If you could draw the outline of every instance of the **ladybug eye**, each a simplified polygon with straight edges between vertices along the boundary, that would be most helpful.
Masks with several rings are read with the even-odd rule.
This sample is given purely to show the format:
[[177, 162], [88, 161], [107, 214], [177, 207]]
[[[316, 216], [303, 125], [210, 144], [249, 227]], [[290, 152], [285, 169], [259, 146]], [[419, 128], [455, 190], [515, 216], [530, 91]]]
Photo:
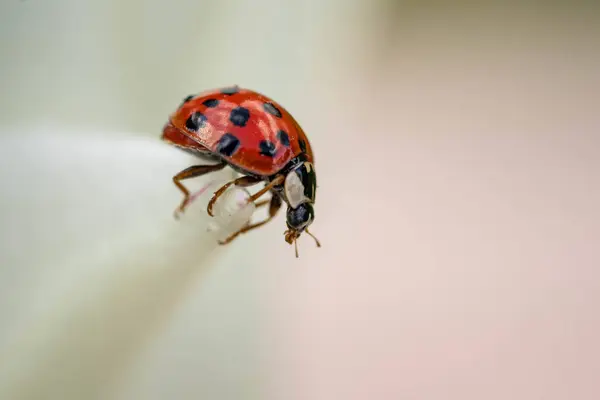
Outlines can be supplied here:
[[305, 229], [311, 223], [314, 218], [314, 210], [311, 204], [307, 203], [303, 203], [295, 209], [288, 206], [286, 220], [287, 218], [287, 224], [289, 228], [299, 231]]

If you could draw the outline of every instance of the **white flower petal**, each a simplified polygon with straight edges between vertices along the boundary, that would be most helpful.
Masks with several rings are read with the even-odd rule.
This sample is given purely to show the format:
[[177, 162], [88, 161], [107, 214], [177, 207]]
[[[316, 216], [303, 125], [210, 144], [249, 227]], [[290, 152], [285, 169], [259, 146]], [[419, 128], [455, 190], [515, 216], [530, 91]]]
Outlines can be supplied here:
[[[3, 323], [0, 340], [0, 398], [55, 398], [66, 390], [82, 393], [101, 393], [105, 388], [103, 382], [115, 374], [138, 351], [144, 340], [160, 329], [183, 291], [206, 266], [217, 243], [207, 230], [210, 219], [206, 213], [206, 204], [211, 192], [193, 202], [179, 221], [172, 217], [183, 196], [172, 182], [172, 175], [192, 164], [190, 156], [159, 141], [136, 137], [118, 139], [114, 136], [81, 132], [77, 135], [49, 131], [32, 136], [3, 135], [0, 144], [0, 177], [4, 187], [1, 200], [2, 246], [0, 254], [0, 319]], [[210, 176], [220, 182], [231, 180], [234, 172], [227, 168]], [[201, 186], [209, 177], [185, 181], [190, 188]], [[55, 382], [68, 382], [67, 387], [56, 386]]]

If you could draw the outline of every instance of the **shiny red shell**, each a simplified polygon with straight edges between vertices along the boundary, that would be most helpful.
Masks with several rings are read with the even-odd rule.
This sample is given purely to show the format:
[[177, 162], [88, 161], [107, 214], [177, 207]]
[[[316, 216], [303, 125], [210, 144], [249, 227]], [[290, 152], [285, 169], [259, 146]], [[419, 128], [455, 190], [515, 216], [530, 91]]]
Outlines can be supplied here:
[[289, 112], [278, 103], [268, 97], [254, 91], [236, 87], [219, 89], [201, 93], [196, 96], [188, 96], [180, 106], [171, 116], [163, 131], [162, 139], [175, 145], [197, 153], [210, 155], [219, 157], [231, 165], [257, 176], [272, 176], [281, 170], [295, 157], [304, 154], [306, 161], [314, 162], [311, 146], [303, 130]]

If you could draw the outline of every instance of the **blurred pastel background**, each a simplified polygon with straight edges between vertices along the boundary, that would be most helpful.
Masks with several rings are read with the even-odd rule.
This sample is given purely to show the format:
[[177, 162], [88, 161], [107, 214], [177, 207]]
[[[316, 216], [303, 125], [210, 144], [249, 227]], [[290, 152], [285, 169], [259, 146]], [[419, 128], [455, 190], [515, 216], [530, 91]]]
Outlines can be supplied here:
[[[347, 400], [380, 399], [467, 400], [600, 399], [600, 93], [600, 5], [591, 1], [518, 2], [353, 0], [147, 1], [4, 0], [0, 5], [0, 223], [0, 400], [184, 399]], [[318, 250], [308, 237], [300, 241], [300, 260], [283, 240], [284, 216], [225, 247], [219, 247], [206, 232], [208, 221], [200, 200], [180, 222], [171, 215], [181, 197], [170, 178], [195, 160], [157, 140], [166, 118], [187, 94], [233, 84], [256, 89], [284, 104], [307, 130], [315, 152], [319, 183], [314, 231], [324, 245]]]

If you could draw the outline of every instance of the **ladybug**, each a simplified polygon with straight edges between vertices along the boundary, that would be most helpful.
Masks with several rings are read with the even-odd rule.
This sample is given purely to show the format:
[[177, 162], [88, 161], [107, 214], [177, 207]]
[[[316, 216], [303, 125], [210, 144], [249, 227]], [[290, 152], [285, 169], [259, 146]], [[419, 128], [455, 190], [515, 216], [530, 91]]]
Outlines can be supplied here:
[[264, 225], [275, 217], [283, 202], [287, 204], [287, 229], [284, 233], [286, 243], [294, 244], [298, 258], [297, 240], [304, 231], [311, 236], [320, 248], [320, 242], [307, 230], [314, 220], [314, 207], [317, 184], [313, 152], [307, 137], [297, 121], [278, 103], [265, 95], [237, 86], [212, 90], [186, 97], [169, 119], [163, 129], [162, 140], [213, 163], [206, 165], [194, 165], [173, 176], [173, 183], [183, 192], [184, 198], [175, 212], [176, 217], [183, 212], [190, 201], [190, 192], [180, 181], [223, 169], [228, 166], [243, 175], [224, 185], [216, 191], [207, 206], [208, 215], [213, 216], [212, 209], [216, 200], [232, 185], [247, 187], [263, 182], [266, 186], [250, 197], [247, 202], [254, 202], [267, 193], [271, 192], [271, 198], [256, 203], [256, 207], [269, 205], [268, 217], [260, 222], [247, 224], [238, 231], [219, 243], [223, 245], [230, 242], [239, 235]]

